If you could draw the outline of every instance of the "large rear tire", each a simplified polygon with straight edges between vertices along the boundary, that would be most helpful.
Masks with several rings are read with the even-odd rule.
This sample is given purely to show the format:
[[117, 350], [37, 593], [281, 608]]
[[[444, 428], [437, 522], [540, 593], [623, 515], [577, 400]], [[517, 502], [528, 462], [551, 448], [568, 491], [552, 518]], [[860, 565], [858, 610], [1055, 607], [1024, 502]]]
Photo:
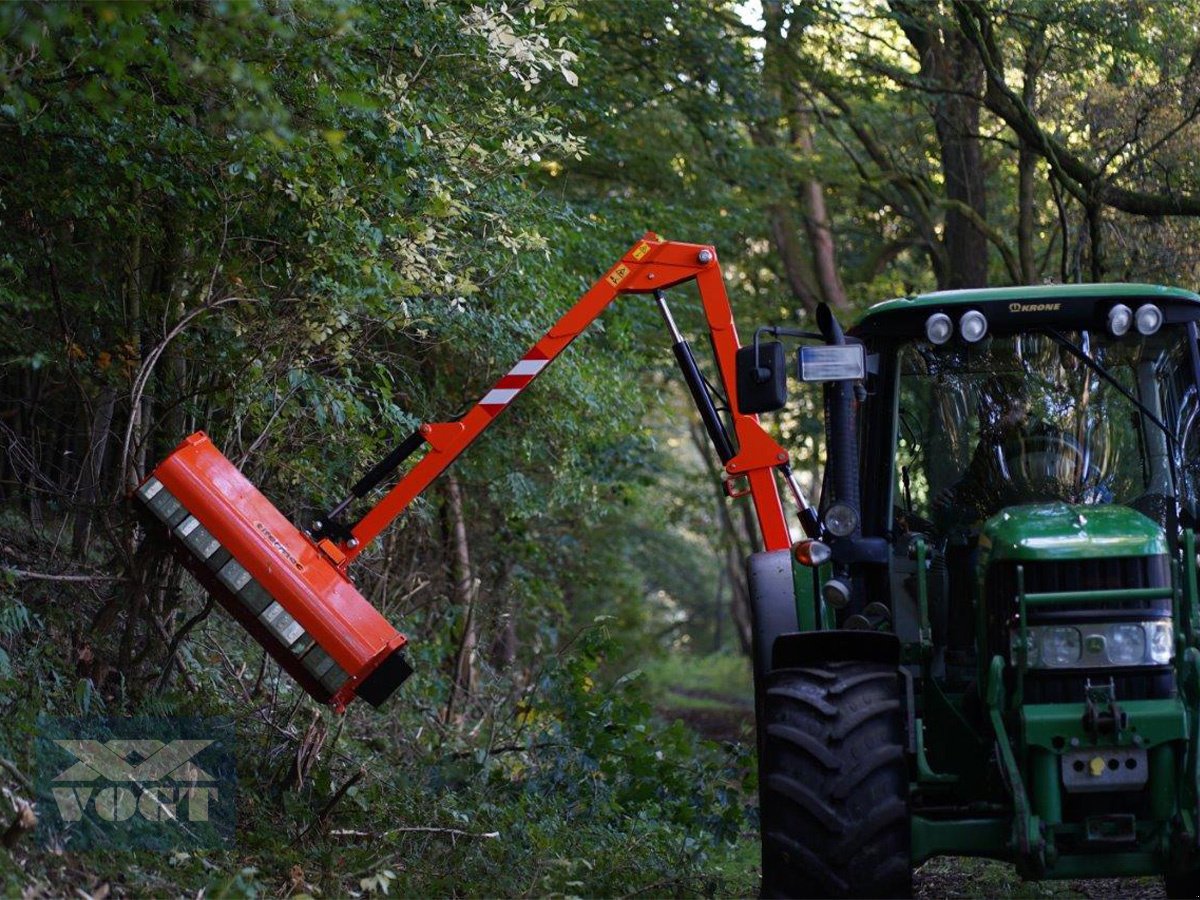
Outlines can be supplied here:
[[766, 675], [762, 718], [759, 722], [763, 897], [911, 897], [910, 819], [900, 678], [896, 666], [883, 663], [851, 661], [825, 663], [815, 667], [777, 670]]
[[1164, 883], [1165, 895], [1169, 898], [1200, 898], [1200, 871], [1194, 870], [1188, 872], [1168, 874], [1164, 876]]

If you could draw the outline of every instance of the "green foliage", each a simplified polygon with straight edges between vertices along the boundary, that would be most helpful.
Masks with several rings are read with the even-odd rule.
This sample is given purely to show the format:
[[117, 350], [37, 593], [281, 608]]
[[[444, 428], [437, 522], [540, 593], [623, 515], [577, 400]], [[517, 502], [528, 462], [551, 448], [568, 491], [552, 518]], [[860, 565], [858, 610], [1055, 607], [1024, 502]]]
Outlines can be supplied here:
[[[132, 854], [74, 866], [149, 894], [607, 894], [753, 894], [755, 862], [740, 837], [754, 817], [745, 748], [698, 742], [694, 729], [746, 721], [745, 617], [733, 589], [754, 525], [717, 493], [696, 441], [657, 310], [647, 297], [621, 297], [453, 469], [463, 497], [461, 520], [442, 485], [429, 490], [357, 567], [359, 586], [410, 638], [417, 673], [382, 717], [353, 708], [337, 725], [309, 705], [229, 620], [214, 614], [178, 645], [179, 672], [163, 677], [169, 636], [201, 607], [199, 591], [140, 541], [125, 498], [130, 485], [192, 429], [205, 429], [287, 515], [306, 525], [419, 422], [452, 419], [492, 384], [644, 230], [717, 246], [743, 338], [759, 323], [810, 324], [815, 286], [814, 188], [824, 202], [848, 319], [870, 302], [940, 283], [949, 208], [936, 110], [962, 90], [926, 78], [897, 4], [764, 4], [723, 3], [532, 0], [519, 4], [395, 0], [278, 5], [226, 0], [202, 4], [14, 3], [0, 5], [0, 563], [20, 569], [98, 573], [96, 582], [0, 580], [0, 756], [24, 764], [36, 714], [238, 714], [257, 755], [247, 762], [244, 850], [147, 862]], [[987, 9], [1009, 69], [1029, 77], [1032, 114], [1100, 177], [1087, 187], [1187, 192], [1196, 183], [1191, 6], [1027, 2]], [[1014, 280], [999, 247], [1016, 242], [1024, 210], [1035, 280], [1093, 272], [1186, 283], [1196, 278], [1194, 221], [1094, 213], [1044, 161], [1022, 162], [1006, 123], [984, 109], [979, 124], [990, 280]], [[777, 427], [809, 494], [818, 494], [823, 440], [817, 392], [797, 390]], [[59, 862], [31, 852], [5, 873], [9, 892], [53, 884]], [[713, 376], [694, 290], [672, 292], [675, 315]], [[329, 741], [299, 785], [285, 776], [300, 747], [320, 732]], [[947, 3], [915, 7], [946, 35], [958, 27]], [[369, 772], [321, 822], [317, 815], [362, 764]], [[464, 525], [469, 572], [459, 574], [455, 525]], [[471, 685], [455, 687], [469, 637]]]

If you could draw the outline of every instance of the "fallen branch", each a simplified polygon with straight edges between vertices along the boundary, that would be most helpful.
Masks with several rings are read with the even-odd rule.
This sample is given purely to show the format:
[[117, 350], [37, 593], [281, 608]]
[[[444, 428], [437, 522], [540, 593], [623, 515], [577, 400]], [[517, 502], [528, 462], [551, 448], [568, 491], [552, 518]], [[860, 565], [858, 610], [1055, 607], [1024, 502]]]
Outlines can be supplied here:
[[7, 759], [0, 757], [0, 767], [9, 772], [13, 777], [24, 789], [32, 794], [34, 791], [33, 787], [29, 780], [18, 768], [13, 762]]
[[360, 781], [367, 774], [365, 769], [361, 768], [342, 784], [320, 812], [314, 821], [309, 824], [300, 834], [300, 839], [304, 838], [313, 827], [322, 823], [331, 811], [351, 787]]
[[0, 568], [0, 572], [21, 579], [79, 583], [102, 582], [111, 583], [128, 581], [125, 576], [111, 576], [70, 573], [60, 574], [33, 572], [4, 566]]
[[467, 837], [485, 839], [496, 839], [500, 837], [500, 831], [488, 832], [471, 832], [458, 829], [427, 826], [412, 826], [392, 829], [379, 833], [347, 829], [336, 829], [329, 832], [330, 836], [348, 837], [386, 838], [396, 834], [405, 833], [424, 833], [445, 834], [455, 837]]

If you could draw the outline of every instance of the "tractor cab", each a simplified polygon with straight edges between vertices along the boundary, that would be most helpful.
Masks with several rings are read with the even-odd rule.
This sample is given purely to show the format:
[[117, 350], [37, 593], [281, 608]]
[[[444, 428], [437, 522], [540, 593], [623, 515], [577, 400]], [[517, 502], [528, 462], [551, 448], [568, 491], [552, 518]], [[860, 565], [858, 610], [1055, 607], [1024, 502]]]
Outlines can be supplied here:
[[[1200, 299], [1188, 292], [1138, 285], [1086, 285], [948, 292], [886, 303], [872, 309], [856, 331], [877, 358], [878, 378], [860, 412], [864, 529], [892, 540], [896, 561], [882, 586], [880, 572], [866, 578], [893, 596], [895, 625], [902, 640], [916, 638], [920, 625], [911, 567], [903, 564], [913, 540], [924, 541], [929, 562], [927, 586], [934, 651], [932, 673], [954, 688], [964, 688], [980, 676], [976, 607], [1014, 583], [1018, 562], [1028, 590], [1076, 590], [1148, 586], [1170, 580], [1165, 556], [1177, 544], [1180, 520], [1191, 526], [1196, 518], [1198, 444], [1195, 331]], [[1079, 631], [1073, 624], [1027, 634], [1030, 669], [1167, 667], [1171, 642], [1153, 617], [1132, 625], [1124, 612], [1108, 625]], [[986, 649], [1010, 640], [1008, 608], [985, 610]], [[1105, 650], [1085, 653], [1087, 639]]]

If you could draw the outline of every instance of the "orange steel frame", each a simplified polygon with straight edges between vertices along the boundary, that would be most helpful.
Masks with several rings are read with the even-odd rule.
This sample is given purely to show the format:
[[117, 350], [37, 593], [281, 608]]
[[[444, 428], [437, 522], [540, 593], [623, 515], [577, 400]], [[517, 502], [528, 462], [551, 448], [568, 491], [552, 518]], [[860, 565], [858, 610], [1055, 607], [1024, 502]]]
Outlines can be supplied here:
[[[350, 530], [350, 537], [335, 543], [341, 554], [329, 554], [337, 566], [343, 569], [396, 518], [474, 442], [518, 393], [554, 360], [621, 294], [648, 294], [696, 280], [729, 405], [737, 446], [736, 455], [726, 463], [726, 491], [732, 496], [752, 495], [765, 550], [787, 549], [792, 543], [773, 470], [788, 463], [789, 455], [763, 428], [754, 415], [742, 414], [737, 407], [735, 356], [740, 344], [714, 247], [666, 240], [649, 231], [567, 311], [523, 359], [537, 367], [532, 376], [514, 378], [512, 371], [498, 382], [493, 390], [457, 421], [428, 423], [419, 427], [428, 451]], [[730, 481], [745, 476], [749, 489], [734, 491]], [[509, 398], [501, 403], [487, 401], [499, 392]]]

